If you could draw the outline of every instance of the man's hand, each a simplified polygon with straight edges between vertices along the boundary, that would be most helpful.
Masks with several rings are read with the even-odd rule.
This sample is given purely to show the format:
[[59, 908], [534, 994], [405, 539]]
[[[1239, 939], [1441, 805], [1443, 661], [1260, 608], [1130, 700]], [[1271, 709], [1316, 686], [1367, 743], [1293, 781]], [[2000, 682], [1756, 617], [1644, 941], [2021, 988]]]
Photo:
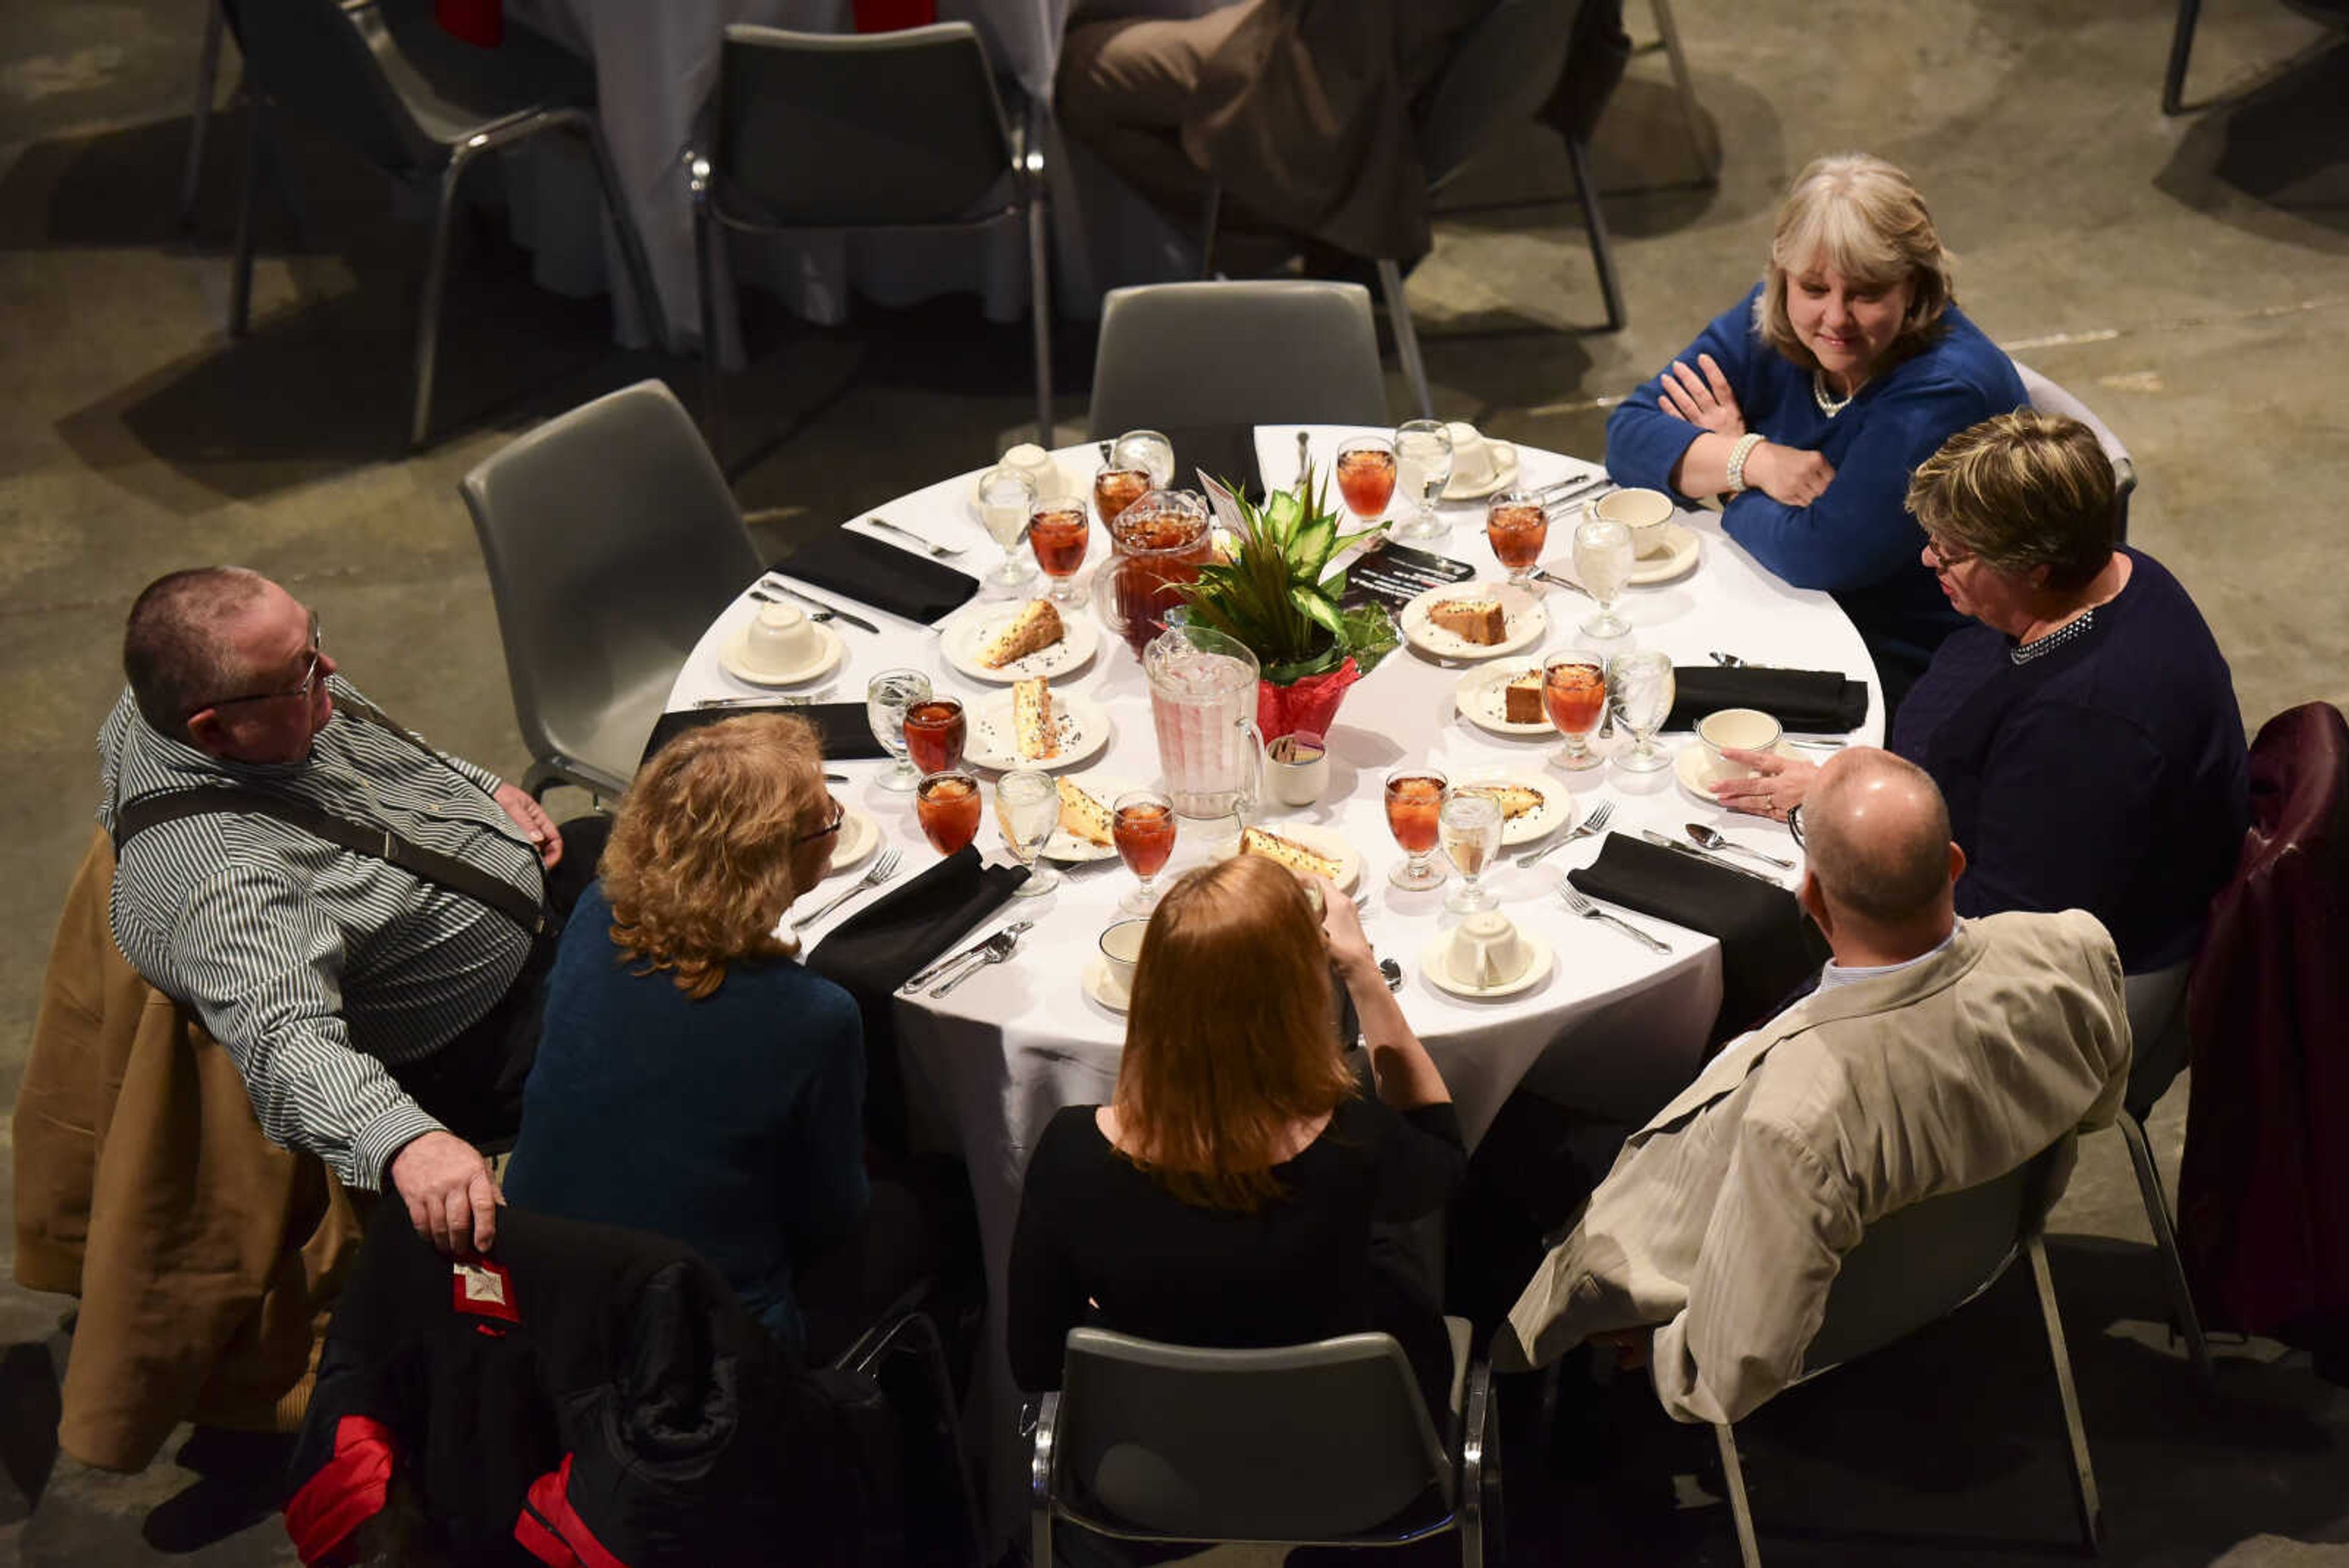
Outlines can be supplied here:
[[1835, 467], [1816, 452], [1765, 441], [1753, 450], [1744, 466], [1743, 478], [1748, 486], [1760, 489], [1784, 505], [1806, 506], [1822, 495], [1835, 477]]
[[1717, 800], [1731, 809], [1785, 822], [1794, 806], [1800, 805], [1818, 770], [1816, 763], [1788, 759], [1774, 753], [1723, 748], [1723, 755], [1737, 764], [1756, 770], [1753, 775], [1715, 780], [1707, 786]]
[[487, 1160], [469, 1144], [445, 1130], [424, 1133], [402, 1147], [390, 1163], [388, 1179], [405, 1203], [413, 1227], [442, 1253], [457, 1256], [489, 1251], [495, 1239], [495, 1207], [503, 1200]]
[[551, 869], [560, 861], [563, 852], [563, 843], [558, 830], [535, 800], [524, 790], [512, 783], [500, 784], [493, 797], [509, 816], [528, 835], [536, 846], [543, 867]]
[[1667, 412], [1713, 433], [1734, 439], [1747, 433], [1741, 409], [1732, 389], [1711, 354], [1697, 356], [1702, 376], [1679, 360], [1674, 360], [1661, 379], [1660, 403]]

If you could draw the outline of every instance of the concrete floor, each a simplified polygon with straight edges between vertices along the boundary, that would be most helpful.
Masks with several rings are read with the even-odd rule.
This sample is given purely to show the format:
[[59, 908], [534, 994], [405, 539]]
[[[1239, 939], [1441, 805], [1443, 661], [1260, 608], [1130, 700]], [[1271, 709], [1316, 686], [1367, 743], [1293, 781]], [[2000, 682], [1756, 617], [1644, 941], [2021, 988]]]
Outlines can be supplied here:
[[[2349, 701], [2349, 630], [2332, 505], [2349, 474], [2342, 436], [2349, 335], [2349, 48], [2271, 0], [2210, 0], [2181, 119], [2157, 112], [2169, 12], [2155, 0], [1974, 0], [1899, 6], [1853, 0], [1683, 0], [1679, 16], [1722, 166], [1718, 186], [1701, 185], [1660, 55], [1643, 54], [1602, 129], [1599, 155], [1631, 323], [1607, 336], [1561, 155], [1534, 135], [1509, 141], [1457, 189], [1412, 291], [1444, 411], [1521, 441], [1596, 456], [1607, 400], [1651, 370], [1759, 273], [1775, 195], [1809, 156], [1860, 146], [1911, 170], [1961, 261], [1961, 298], [1993, 337], [2096, 406], [2137, 456], [2133, 535], [2189, 584], [2230, 659], [2250, 722], [2306, 699]], [[191, 0], [16, 0], [0, 16], [0, 701], [16, 739], [0, 760], [0, 914], [21, 940], [0, 973], [0, 1094], [13, 1096], [51, 921], [90, 827], [94, 726], [117, 690], [119, 617], [140, 586], [170, 566], [230, 558], [264, 569], [318, 604], [337, 656], [368, 691], [452, 749], [517, 774], [522, 768], [489, 593], [454, 482], [471, 465], [551, 412], [648, 373], [691, 387], [689, 364], [610, 350], [602, 306], [546, 298], [494, 236], [460, 248], [438, 447], [399, 455], [407, 304], [419, 238], [330, 149], [297, 144], [305, 223], [270, 230], [250, 340], [222, 339], [237, 117], [220, 124], [198, 223], [183, 234], [171, 217], [201, 7]], [[2096, 1137], [2055, 1220], [2055, 1262], [2106, 1498], [2109, 1559], [2135, 1564], [2349, 1564], [2349, 1397], [2268, 1345], [2229, 1348], [2215, 1397], [2202, 1397], [2155, 1324], [2164, 1316], [2119, 1139]], [[2027, 1292], [2011, 1282], [1973, 1314], [1764, 1413], [1747, 1434], [1747, 1469], [1774, 1563], [2013, 1563], [2062, 1551], [2069, 1518]], [[761, 365], [739, 385], [737, 446], [767, 445], [739, 480], [745, 504], [815, 527], [990, 454], [1026, 399], [1024, 339], [953, 300], [828, 332], [771, 322]], [[290, 1562], [276, 1527], [167, 1455], [140, 1477], [98, 1476], [49, 1452], [61, 1302], [0, 1284], [0, 1556], [37, 1563]], [[1512, 1502], [1521, 1559], [1733, 1562], [1725, 1513], [1693, 1483], [1666, 1527], [1608, 1525], [1606, 1499], [1521, 1478]], [[1065, 332], [1063, 419], [1079, 419], [1090, 334]], [[2182, 1087], [2155, 1117], [2156, 1140], [2173, 1172], [2184, 1126]]]

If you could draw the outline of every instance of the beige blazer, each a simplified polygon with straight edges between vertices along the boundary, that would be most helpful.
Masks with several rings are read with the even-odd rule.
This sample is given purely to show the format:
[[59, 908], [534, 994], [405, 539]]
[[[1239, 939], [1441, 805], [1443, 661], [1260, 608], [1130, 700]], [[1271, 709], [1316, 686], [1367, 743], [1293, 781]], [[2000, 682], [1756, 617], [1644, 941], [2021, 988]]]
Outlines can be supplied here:
[[[1494, 1366], [1504, 1370], [1547, 1364], [1595, 1334], [1654, 1324], [1651, 1366], [1661, 1401], [1677, 1420], [1734, 1422], [1798, 1377], [1843, 1256], [1881, 1216], [1941, 1192], [1973, 1187], [2023, 1164], [2067, 1133], [2107, 1125], [2125, 1089], [2131, 1050], [2119, 960], [2107, 932], [2091, 915], [2077, 912], [2007, 913], [1962, 923], [1946, 949], [1900, 971], [1816, 992], [1716, 1056], [1692, 1085], [1630, 1138], [1566, 1239], [1549, 1253], [1495, 1338]], [[2064, 1158], [2046, 1195], [2052, 1203], [2070, 1170]]]

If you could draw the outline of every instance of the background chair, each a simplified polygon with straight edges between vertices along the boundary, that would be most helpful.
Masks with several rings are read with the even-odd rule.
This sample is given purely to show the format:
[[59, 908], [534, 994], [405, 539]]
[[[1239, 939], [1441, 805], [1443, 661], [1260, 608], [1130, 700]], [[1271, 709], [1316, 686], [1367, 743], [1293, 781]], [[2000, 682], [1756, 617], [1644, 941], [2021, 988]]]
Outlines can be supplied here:
[[1456, 1530], [1467, 1568], [1483, 1563], [1485, 1486], [1499, 1484], [1487, 1366], [1467, 1366], [1467, 1324], [1451, 1319], [1454, 1349], [1454, 1439], [1440, 1438], [1401, 1346], [1387, 1334], [1360, 1334], [1293, 1347], [1229, 1351], [1174, 1346], [1081, 1327], [1069, 1334], [1062, 1390], [1040, 1401], [1031, 1471], [1032, 1563], [1051, 1564], [1055, 1520], [1123, 1540], [1392, 1546]]
[[[976, 1568], [984, 1561], [983, 1533], [970, 1465], [961, 1439], [959, 1405], [941, 1330], [923, 1304], [932, 1288], [926, 1280], [907, 1293], [832, 1363], [834, 1367], [870, 1378], [891, 1397], [905, 1437], [916, 1437], [936, 1456], [931, 1469], [949, 1471], [948, 1482], [954, 1493], [952, 1559]], [[911, 1561], [940, 1562], [947, 1544], [937, 1538], [945, 1522], [927, 1514], [902, 1521], [922, 1540]], [[893, 1376], [893, 1368], [910, 1364], [921, 1380], [919, 1404], [905, 1397], [904, 1387]], [[910, 1506], [908, 1515], [926, 1511]]]
[[282, 108], [320, 127], [388, 176], [430, 192], [433, 208], [418, 318], [409, 445], [424, 446], [429, 427], [451, 220], [462, 177], [480, 155], [553, 130], [574, 132], [589, 149], [628, 271], [649, 321], [660, 320], [644, 254], [592, 110], [592, 81], [586, 65], [521, 31], [493, 53], [459, 44], [438, 30], [426, 9], [402, 0], [397, 6], [363, 0], [227, 0], [229, 19], [244, 56], [253, 106], [250, 144], [237, 230], [229, 316], [232, 337], [248, 330], [258, 191], [271, 112]]
[[[1846, 1256], [1831, 1289], [1820, 1326], [1806, 1351], [1800, 1385], [1847, 1361], [1889, 1345], [1963, 1305], [1996, 1281], [2020, 1250], [2030, 1259], [2068, 1436], [2075, 1500], [2084, 1542], [2093, 1552], [2100, 1537], [2100, 1507], [2054, 1292], [2040, 1231], [2048, 1181], [2057, 1161], [2067, 1157], [2072, 1134], [2003, 1177], [1961, 1191], [1942, 1194], [1880, 1219]], [[1715, 1430], [1744, 1568], [1760, 1568], [1758, 1549], [1732, 1425], [1716, 1422]]]
[[[1038, 441], [1051, 445], [1050, 318], [1046, 184], [1038, 107], [994, 74], [976, 29], [963, 21], [884, 33], [818, 36], [745, 24], [727, 27], [715, 99], [714, 138], [706, 155], [689, 154], [702, 317], [705, 416], [713, 447], [724, 446], [716, 296], [719, 231], [803, 236], [878, 230], [982, 231], [1025, 219], [1028, 239]], [[1007, 115], [1002, 92], [1016, 96], [1019, 116]]]
[[190, 139], [183, 165], [177, 217], [183, 227], [192, 223], [195, 205], [200, 192], [204, 151], [214, 101], [222, 41], [226, 24], [222, 0], [207, 0], [205, 26], [202, 37], [191, 119]]
[[2126, 979], [2126, 1002], [2131, 1026], [2133, 1052], [2129, 1082], [2116, 1121], [2125, 1140], [2159, 1257], [2164, 1282], [2194, 1370], [2207, 1381], [2214, 1376], [2208, 1344], [2186, 1275], [2171, 1213], [2143, 1123], [2187, 1063], [2189, 1048], [2186, 1005], [2191, 961]]
[[2076, 396], [2033, 369], [2018, 361], [2013, 362], [2033, 410], [2068, 416], [2088, 426], [2109, 460], [2115, 472], [2117, 508], [2116, 540], [2127, 542], [2129, 499], [2137, 484], [2137, 474], [2131, 455], [2116, 433]]
[[1093, 439], [1111, 438], [1128, 430], [1286, 423], [1390, 424], [1369, 293], [1359, 285], [1295, 280], [1217, 281], [1118, 287], [1104, 296], [1089, 424]]
[[663, 383], [647, 379], [554, 419], [472, 470], [459, 487], [473, 519], [493, 591], [519, 726], [534, 761], [523, 782], [535, 796], [555, 782], [569, 782], [609, 800], [625, 790], [681, 664], [712, 621], [763, 568], [732, 494], [687, 410]]

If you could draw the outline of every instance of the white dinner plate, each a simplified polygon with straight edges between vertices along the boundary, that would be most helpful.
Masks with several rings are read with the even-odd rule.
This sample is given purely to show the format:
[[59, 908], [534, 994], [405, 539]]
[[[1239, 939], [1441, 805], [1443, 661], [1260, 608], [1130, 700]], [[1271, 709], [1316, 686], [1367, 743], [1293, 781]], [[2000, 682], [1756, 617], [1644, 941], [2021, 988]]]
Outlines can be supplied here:
[[811, 622], [809, 628], [813, 635], [817, 645], [801, 665], [772, 673], [757, 672], [743, 662], [741, 656], [748, 626], [733, 634], [720, 649], [719, 665], [726, 674], [747, 684], [761, 687], [782, 687], [803, 684], [831, 674], [840, 662], [844, 649], [841, 637], [827, 625]]
[[[1096, 845], [1058, 827], [1041, 852], [1042, 857], [1064, 864], [1086, 864], [1116, 857], [1118, 853], [1113, 845]], [[1072, 775], [1070, 782], [1086, 791], [1113, 815], [1117, 796], [1143, 786], [1133, 781], [1095, 774]]]
[[941, 630], [941, 652], [951, 668], [975, 680], [1001, 685], [1037, 676], [1057, 677], [1083, 666], [1098, 649], [1100, 631], [1092, 618], [1059, 606], [1064, 633], [1061, 639], [998, 669], [982, 664], [978, 656], [986, 644], [1025, 610], [1027, 600], [988, 603], [948, 622]]
[[1345, 836], [1333, 829], [1306, 825], [1283, 825], [1261, 829], [1290, 840], [1337, 863], [1338, 874], [1332, 880], [1341, 892], [1351, 893], [1359, 884], [1362, 868], [1362, 857]]
[[[1713, 778], [1728, 774], [1716, 773], [1702, 741], [1692, 741], [1681, 749], [1674, 760], [1674, 773], [1684, 792], [1705, 805], [1720, 808], [1723, 804], [1705, 787]], [[1774, 750], [1774, 753], [1791, 761], [1814, 761], [1783, 739]]]
[[1471, 793], [1479, 785], [1515, 785], [1531, 790], [1542, 796], [1542, 805], [1513, 819], [1504, 821], [1502, 844], [1512, 846], [1528, 843], [1571, 826], [1577, 816], [1574, 797], [1564, 786], [1526, 773], [1491, 772], [1453, 780], [1453, 794]]
[[[1514, 662], [1473, 670], [1457, 682], [1454, 689], [1455, 705], [1460, 712], [1483, 730], [1506, 736], [1546, 739], [1554, 738], [1557, 732], [1544, 711], [1544, 717], [1538, 721], [1519, 722], [1506, 718], [1506, 700], [1502, 688], [1528, 670], [1528, 666]], [[1529, 667], [1537, 677], [1541, 665]]]
[[877, 846], [879, 836], [877, 826], [869, 816], [853, 807], [843, 805], [843, 813], [826, 879], [853, 868], [867, 857]]
[[1515, 995], [1536, 987], [1547, 978], [1555, 963], [1551, 947], [1521, 929], [1520, 938], [1533, 955], [1526, 970], [1509, 981], [1490, 986], [1481, 986], [1454, 975], [1449, 963], [1456, 933], [1448, 931], [1436, 937], [1420, 954], [1421, 972], [1437, 988], [1457, 996], [1478, 1000], [1496, 999]]
[[1085, 994], [1094, 1002], [1114, 1012], [1123, 1016], [1131, 1006], [1130, 993], [1113, 979], [1106, 956], [1096, 954], [1084, 964], [1081, 975], [1081, 984]]
[[[1424, 652], [1453, 659], [1480, 659], [1496, 657], [1530, 646], [1545, 633], [1548, 621], [1538, 597], [1506, 583], [1475, 581], [1432, 588], [1412, 599], [1403, 607], [1400, 622], [1404, 638]], [[1433, 624], [1429, 617], [1431, 607], [1441, 601], [1492, 597], [1501, 603], [1505, 618], [1505, 635], [1499, 642], [1490, 645], [1472, 642]]]
[[1081, 763], [1104, 747], [1111, 734], [1110, 720], [1099, 704], [1085, 697], [1053, 690], [1050, 694], [1059, 753], [1049, 759], [1023, 760], [1018, 754], [1014, 734], [1014, 693], [1008, 691], [995, 693], [968, 707], [969, 725], [965, 752], [966, 764], [998, 772], [1026, 768], [1057, 771]]

